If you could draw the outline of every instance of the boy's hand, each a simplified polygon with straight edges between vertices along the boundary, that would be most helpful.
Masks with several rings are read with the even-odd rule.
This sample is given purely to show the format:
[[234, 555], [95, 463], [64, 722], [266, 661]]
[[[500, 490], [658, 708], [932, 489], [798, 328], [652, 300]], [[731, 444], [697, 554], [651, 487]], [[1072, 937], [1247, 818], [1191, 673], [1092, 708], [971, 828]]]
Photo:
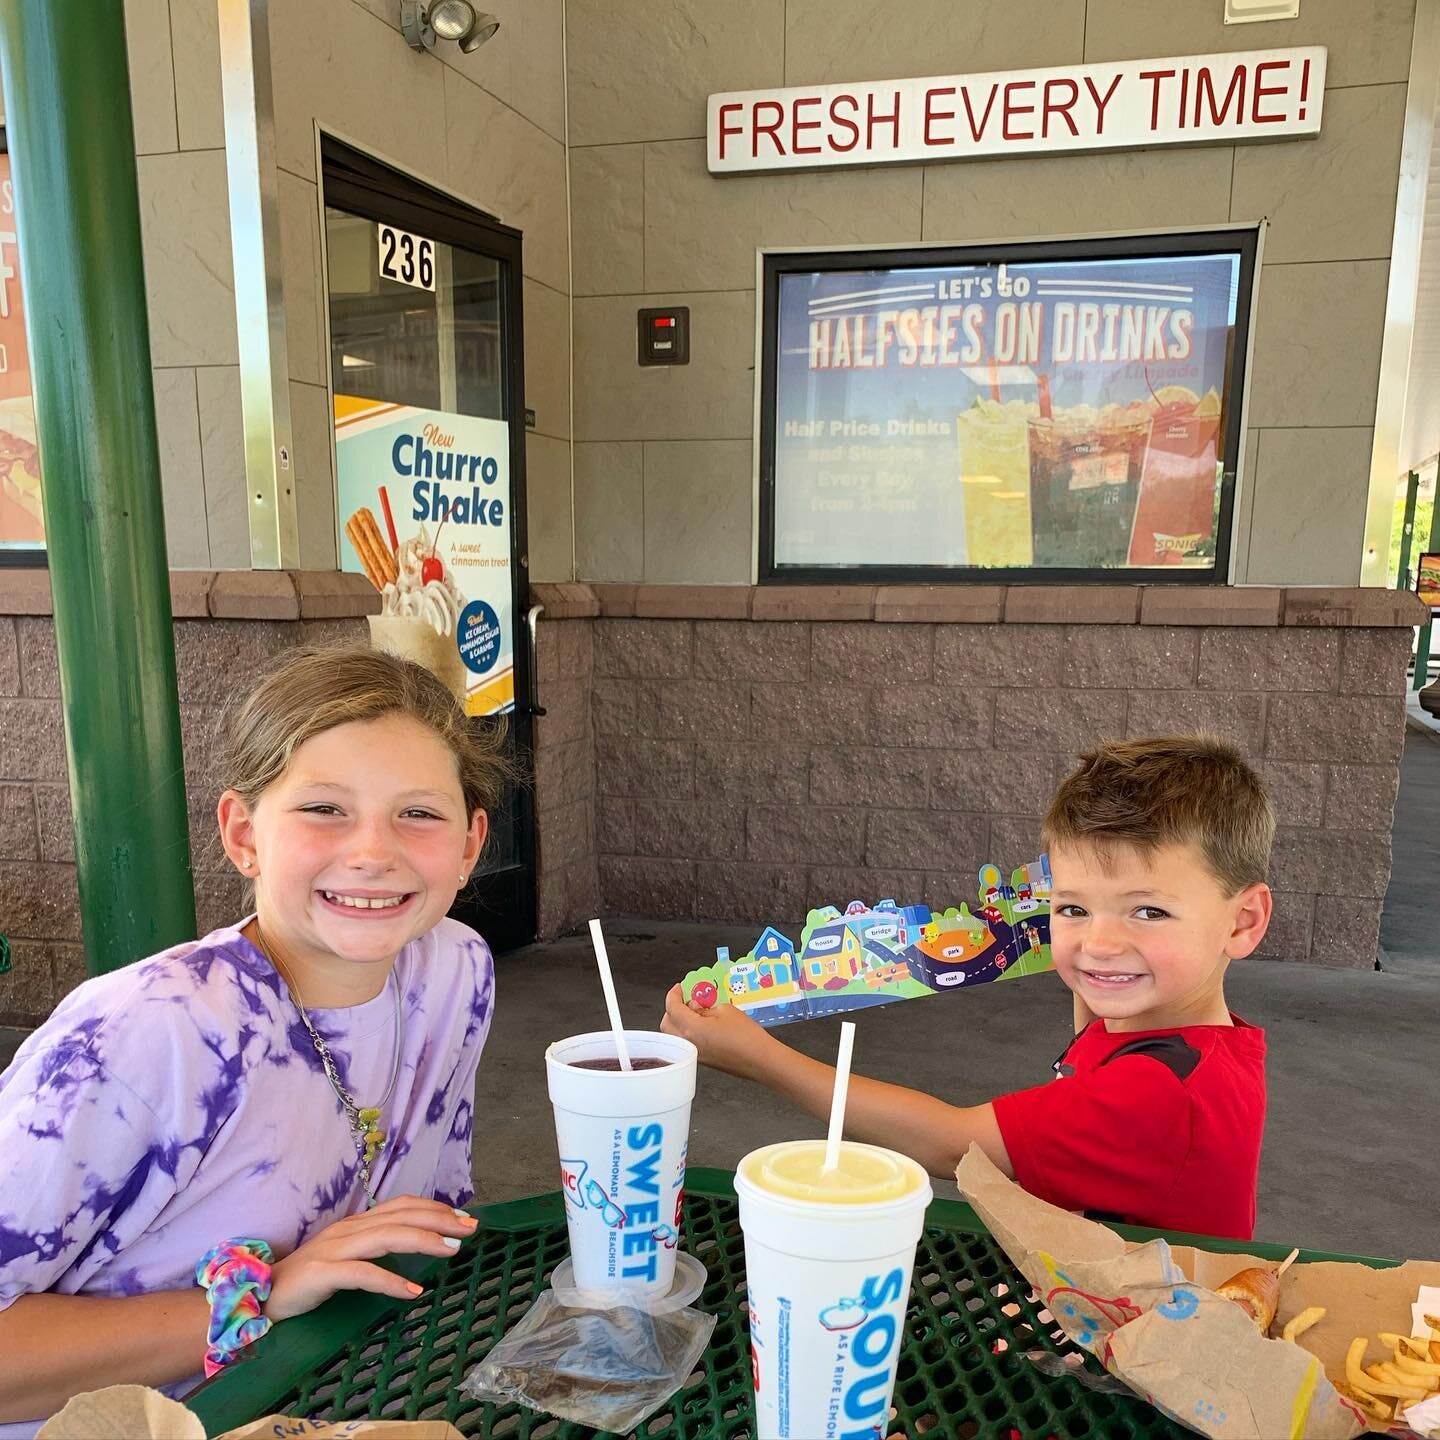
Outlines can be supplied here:
[[679, 1035], [696, 1045], [701, 1063], [741, 1078], [761, 1078], [767, 1056], [778, 1043], [758, 1023], [731, 1004], [719, 1004], [708, 1010], [683, 1002], [681, 987], [677, 983], [667, 994], [665, 1015], [661, 1023], [662, 1032]]
[[271, 1295], [262, 1310], [274, 1323], [309, 1311], [340, 1290], [362, 1290], [408, 1300], [421, 1293], [419, 1286], [370, 1262], [390, 1254], [450, 1255], [475, 1228], [477, 1221], [436, 1200], [411, 1195], [396, 1197], [358, 1214], [336, 1221], [310, 1238], [273, 1266]]

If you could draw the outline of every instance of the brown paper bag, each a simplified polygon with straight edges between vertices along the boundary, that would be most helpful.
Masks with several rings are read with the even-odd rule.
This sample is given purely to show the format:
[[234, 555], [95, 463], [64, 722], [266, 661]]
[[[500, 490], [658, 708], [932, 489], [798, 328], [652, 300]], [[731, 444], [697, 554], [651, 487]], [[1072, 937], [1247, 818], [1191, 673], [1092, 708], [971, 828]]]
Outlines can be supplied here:
[[[150, 1388], [134, 1385], [120, 1385], [75, 1396], [39, 1430], [36, 1440], [206, 1440], [201, 1421], [184, 1405]], [[317, 1440], [463, 1440], [459, 1432], [447, 1422], [436, 1420], [413, 1421], [383, 1420], [332, 1422], [268, 1415], [220, 1436], [216, 1440], [288, 1440], [312, 1436]]]
[[1346, 1440], [1366, 1430], [1364, 1419], [1335, 1392], [1325, 1369], [1340, 1378], [1350, 1336], [1406, 1326], [1419, 1277], [1353, 1265], [1315, 1265], [1291, 1268], [1282, 1283], [1281, 1320], [1312, 1304], [1326, 1304], [1332, 1313], [1299, 1344], [1264, 1338], [1240, 1307], [1205, 1288], [1260, 1260], [1240, 1255], [1216, 1255], [1155, 1241], [1132, 1247], [1111, 1230], [1035, 1198], [1004, 1177], [978, 1146], [972, 1145], [957, 1171], [958, 1186], [1065, 1333], [1132, 1389], [1179, 1423], [1224, 1440]]

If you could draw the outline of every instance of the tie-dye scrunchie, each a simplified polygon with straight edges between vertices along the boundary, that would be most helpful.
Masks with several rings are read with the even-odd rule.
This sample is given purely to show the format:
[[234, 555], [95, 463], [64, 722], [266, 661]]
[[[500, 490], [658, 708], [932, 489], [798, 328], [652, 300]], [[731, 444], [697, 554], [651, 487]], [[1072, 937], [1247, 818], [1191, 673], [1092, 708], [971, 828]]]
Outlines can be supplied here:
[[210, 1306], [207, 1348], [204, 1359], [204, 1371], [207, 1378], [221, 1370], [246, 1345], [263, 1336], [270, 1328], [271, 1320], [261, 1314], [261, 1305], [270, 1296], [273, 1253], [266, 1241], [244, 1238], [227, 1240], [209, 1250], [196, 1267], [196, 1282], [206, 1290]]

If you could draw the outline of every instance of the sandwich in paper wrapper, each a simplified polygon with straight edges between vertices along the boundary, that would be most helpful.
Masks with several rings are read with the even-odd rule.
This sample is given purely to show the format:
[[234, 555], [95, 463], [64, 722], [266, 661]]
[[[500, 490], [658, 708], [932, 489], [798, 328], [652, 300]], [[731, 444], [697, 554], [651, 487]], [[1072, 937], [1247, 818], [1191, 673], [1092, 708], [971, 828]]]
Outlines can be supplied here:
[[[1440, 1416], [1431, 1427], [1432, 1401], [1412, 1409], [1416, 1428], [1370, 1421], [1331, 1381], [1345, 1383], [1347, 1353], [1354, 1337], [1410, 1330], [1412, 1304], [1420, 1287], [1440, 1285], [1440, 1263], [1412, 1261], [1389, 1270], [1338, 1262], [1294, 1265], [1282, 1278], [1274, 1331], [1312, 1305], [1326, 1307], [1325, 1318], [1294, 1341], [1266, 1338], [1240, 1305], [1214, 1292], [1239, 1270], [1270, 1263], [1241, 1254], [1215, 1253], [1156, 1240], [1136, 1246], [1106, 1227], [1034, 1198], [1003, 1175], [978, 1146], [972, 1145], [956, 1171], [959, 1188], [1065, 1334], [1135, 1392], [1180, 1424], [1222, 1440], [1347, 1440], [1368, 1430], [1400, 1436], [1440, 1436]], [[1385, 1359], [1372, 1337], [1367, 1360]]]
[[[119, 1385], [75, 1396], [39, 1430], [36, 1440], [206, 1440], [205, 1428], [199, 1418], [184, 1405], [151, 1388], [137, 1385]], [[350, 1440], [462, 1440], [461, 1433], [445, 1421], [356, 1420], [332, 1422], [273, 1414], [259, 1418], [219, 1436], [215, 1440]]]

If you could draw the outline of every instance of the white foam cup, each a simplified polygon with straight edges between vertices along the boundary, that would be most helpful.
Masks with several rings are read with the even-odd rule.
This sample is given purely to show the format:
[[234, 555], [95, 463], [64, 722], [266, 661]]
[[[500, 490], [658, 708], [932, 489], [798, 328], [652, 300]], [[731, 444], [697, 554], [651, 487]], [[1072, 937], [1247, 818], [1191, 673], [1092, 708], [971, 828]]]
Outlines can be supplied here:
[[877, 1147], [845, 1143], [841, 1151], [873, 1152], [898, 1162], [911, 1185], [896, 1198], [857, 1204], [804, 1200], [781, 1194], [756, 1181], [766, 1160], [777, 1152], [814, 1147], [823, 1154], [824, 1140], [767, 1145], [741, 1160], [735, 1180], [744, 1242], [758, 1440], [870, 1440], [890, 1433], [888, 1416], [902, 1342], [915, 1252], [932, 1192], [927, 1174], [911, 1159]]
[[692, 1042], [660, 1032], [624, 1030], [630, 1057], [666, 1060], [661, 1068], [626, 1071], [581, 1070], [574, 1062], [617, 1057], [613, 1033], [606, 1030], [555, 1041], [546, 1052], [549, 1093], [553, 1104], [575, 1284], [577, 1291], [651, 1295], [669, 1293], [674, 1280], [691, 1106], [696, 1082], [697, 1052]]

